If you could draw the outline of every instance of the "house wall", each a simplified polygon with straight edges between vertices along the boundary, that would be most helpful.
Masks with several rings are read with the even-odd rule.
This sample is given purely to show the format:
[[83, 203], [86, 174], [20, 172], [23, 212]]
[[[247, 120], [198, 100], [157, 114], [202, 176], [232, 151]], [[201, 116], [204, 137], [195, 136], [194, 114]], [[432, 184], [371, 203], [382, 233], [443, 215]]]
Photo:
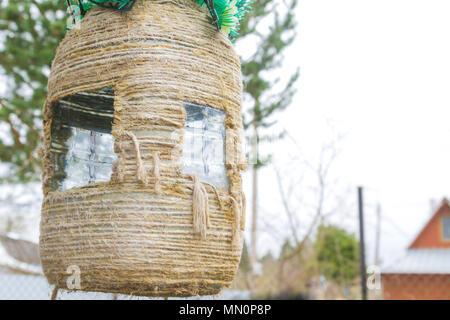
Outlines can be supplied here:
[[415, 299], [438, 300], [450, 300], [450, 274], [382, 274], [383, 298], [386, 300], [411, 300]]
[[447, 201], [445, 199], [442, 205], [419, 234], [410, 246], [409, 248], [450, 248], [450, 240], [443, 240], [442, 229], [442, 217], [446, 216], [450, 217], [450, 208]]

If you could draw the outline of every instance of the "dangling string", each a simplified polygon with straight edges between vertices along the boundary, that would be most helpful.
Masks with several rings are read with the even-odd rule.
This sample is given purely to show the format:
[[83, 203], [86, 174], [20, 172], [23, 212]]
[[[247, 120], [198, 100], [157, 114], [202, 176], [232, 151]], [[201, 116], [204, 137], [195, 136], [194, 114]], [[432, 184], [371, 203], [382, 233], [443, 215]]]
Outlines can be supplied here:
[[145, 168], [141, 157], [140, 146], [139, 142], [134, 133], [130, 131], [124, 131], [124, 134], [128, 135], [131, 138], [134, 145], [136, 158], [137, 173], [137, 177], [139, 181], [141, 181], [144, 185], [148, 185], [147, 172]]
[[117, 179], [118, 182], [122, 182], [124, 179], [124, 172], [123, 168], [125, 160], [124, 162], [124, 160], [120, 155], [123, 154], [123, 141], [121, 138], [118, 143], [119, 155], [117, 159], [115, 165], [116, 165]]
[[246, 217], [246, 197], [244, 192], [241, 192], [242, 210], [240, 225], [242, 231], [246, 230], [245, 229]]
[[158, 151], [154, 151], [152, 155], [153, 161], [153, 166], [154, 164], [153, 170], [153, 174], [155, 178], [155, 182], [154, 189], [155, 187], [155, 192], [157, 195], [161, 195], [161, 186], [160, 179], [161, 181], [160, 168], [160, 154]]
[[241, 215], [240, 214], [240, 209], [238, 203], [235, 199], [235, 198], [231, 196], [230, 198], [231, 200], [232, 211], [233, 215], [232, 236], [232, 246], [235, 247], [239, 245], [240, 241], [240, 231], [241, 227], [240, 222]]
[[58, 291], [59, 289], [58, 284], [56, 284], [52, 292], [51, 299], [52, 300], [56, 300], [57, 298]]
[[224, 210], [224, 205], [222, 200], [218, 192], [217, 188], [213, 185], [207, 182], [203, 182], [201, 183], [209, 185], [215, 194], [218, 201], [220, 210]]
[[209, 215], [208, 195], [204, 187], [197, 176], [193, 175], [191, 177], [193, 180], [193, 201], [192, 205], [193, 213], [193, 228], [194, 234], [199, 235], [202, 240], [206, 239], [207, 229], [210, 226]]
[[206, 227], [209, 228], [211, 227], [209, 211], [209, 202], [208, 191], [207, 193], [206, 189], [203, 184], [201, 184], [202, 190], [205, 196], [205, 205]]

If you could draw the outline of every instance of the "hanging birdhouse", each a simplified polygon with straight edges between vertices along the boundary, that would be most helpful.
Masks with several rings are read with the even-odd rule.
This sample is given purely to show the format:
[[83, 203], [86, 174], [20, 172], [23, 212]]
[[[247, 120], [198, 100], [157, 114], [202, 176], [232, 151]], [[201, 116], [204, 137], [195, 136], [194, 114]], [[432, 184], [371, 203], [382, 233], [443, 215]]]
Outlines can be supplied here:
[[[57, 288], [165, 297], [217, 294], [223, 288], [229, 286], [237, 270], [241, 254], [245, 214], [245, 199], [242, 191], [240, 170], [244, 169], [241, 110], [242, 88], [240, 62], [226, 33], [217, 29], [221, 24], [214, 25], [207, 6], [203, 7], [193, 0], [136, 0], [127, 12], [108, 7], [108, 1], [98, 1], [104, 5], [90, 7], [76, 27], [69, 31], [59, 47], [52, 66], [44, 112], [44, 140], [43, 177], [44, 199], [41, 218], [40, 251], [43, 268], [48, 281]], [[71, 270], [79, 270], [80, 287], [69, 286]]]

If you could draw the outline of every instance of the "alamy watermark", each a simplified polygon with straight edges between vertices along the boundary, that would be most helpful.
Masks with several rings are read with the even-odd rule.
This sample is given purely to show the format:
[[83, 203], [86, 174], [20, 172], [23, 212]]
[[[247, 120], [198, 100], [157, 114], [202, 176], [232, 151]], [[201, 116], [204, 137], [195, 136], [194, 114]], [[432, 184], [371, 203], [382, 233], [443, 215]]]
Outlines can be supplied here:
[[79, 290], [81, 289], [81, 271], [78, 265], [71, 265], [67, 268], [66, 273], [70, 275], [69, 276], [66, 281], [67, 289], [72, 290], [76, 289]]

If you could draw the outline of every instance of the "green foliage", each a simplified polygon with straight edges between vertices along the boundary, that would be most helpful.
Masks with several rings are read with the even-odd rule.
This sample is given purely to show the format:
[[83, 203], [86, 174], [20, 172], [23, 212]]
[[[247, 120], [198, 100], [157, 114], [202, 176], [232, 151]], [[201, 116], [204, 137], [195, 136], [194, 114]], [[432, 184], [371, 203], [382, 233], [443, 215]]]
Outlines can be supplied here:
[[[64, 4], [54, 0], [0, 0], [0, 79], [7, 89], [0, 97], [0, 162], [8, 163], [11, 167], [6, 176], [0, 177], [1, 180], [18, 181], [24, 182], [38, 178], [40, 162], [37, 150], [41, 135], [41, 126], [42, 108], [46, 95], [47, 78], [56, 47], [64, 35], [66, 23], [64, 12], [65, 8]], [[59, 11], [59, 17], [55, 16]]]
[[317, 239], [314, 245], [314, 250], [317, 261], [319, 272], [329, 278], [340, 284], [344, 283], [356, 278], [358, 276], [359, 268], [359, 243], [355, 236], [349, 233], [345, 230], [335, 226], [329, 225], [330, 226], [321, 225], [318, 229]]
[[[294, 85], [299, 76], [299, 70], [295, 71], [288, 79], [281, 90], [275, 90], [274, 86], [280, 82], [281, 78], [273, 78], [273, 72], [281, 66], [284, 52], [295, 39], [295, 29], [296, 25], [294, 11], [297, 5], [297, 0], [278, 1], [274, 0], [256, 0], [252, 2], [252, 9], [241, 22], [240, 35], [236, 42], [244, 41], [249, 36], [254, 36], [257, 42], [253, 54], [247, 59], [242, 59], [242, 70], [246, 95], [250, 102], [249, 112], [245, 116], [244, 126], [247, 128], [252, 127], [256, 133], [256, 140], [257, 144], [282, 138], [284, 132], [265, 135], [259, 129], [269, 129], [275, 122], [272, 117], [277, 113], [287, 108], [291, 103], [295, 90]], [[256, 163], [257, 168], [270, 161], [270, 156], [265, 159], [258, 156]]]

